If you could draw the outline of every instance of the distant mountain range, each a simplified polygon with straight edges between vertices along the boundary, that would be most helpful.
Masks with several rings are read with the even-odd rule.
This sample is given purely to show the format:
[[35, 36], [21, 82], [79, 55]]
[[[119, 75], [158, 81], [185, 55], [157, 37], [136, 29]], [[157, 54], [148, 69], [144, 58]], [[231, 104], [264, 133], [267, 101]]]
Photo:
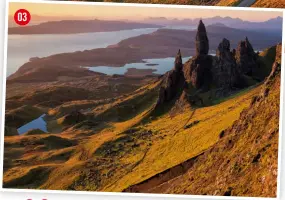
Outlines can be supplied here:
[[[98, 20], [100, 19], [88, 20], [70, 20], [52, 21], [44, 22], [39, 24], [26, 27], [10, 27], [8, 31], [10, 35], [11, 34], [64, 34], [75, 33], [98, 32], [103, 32], [123, 30], [142, 28], [160, 28], [164, 26], [196, 26], [200, 19], [169, 19], [164, 17], [160, 17], [156, 18], [151, 17], [146, 19], [136, 22], [128, 20], [124, 21]], [[260, 31], [261, 30], [269, 32], [278, 32], [280, 35], [282, 28], [282, 24], [283, 18], [281, 17], [274, 18], [263, 22], [257, 22], [245, 21], [238, 18], [224, 17], [217, 16], [215, 17], [202, 19], [204, 20], [206, 26], [207, 25], [219, 24], [219, 26], [225, 26], [237, 29]], [[56, 19], [49, 17], [45, 17], [42, 19]], [[39, 20], [42, 18], [38, 15], [37, 20]]]
[[150, 24], [135, 22], [114, 21], [100, 20], [94, 19], [96, 20], [72, 20], [52, 21], [46, 22], [36, 25], [29, 26], [25, 27], [10, 27], [8, 30], [8, 34], [69, 34], [77, 33], [100, 32], [106, 32], [124, 30], [143, 28], [161, 28], [161, 25]]
[[[215, 16], [217, 17], [208, 18], [204, 18], [203, 20], [205, 24], [206, 25], [217, 24], [217, 23], [234, 28], [239, 29], [258, 30], [262, 29], [263, 30], [269, 30], [274, 31], [278, 30], [278, 31], [282, 30], [282, 24], [283, 18], [281, 17], [274, 18], [266, 21], [261, 22], [257, 22], [245, 21], [238, 18], [225, 17]], [[155, 18], [151, 17], [144, 20], [142, 21], [145, 23], [151, 23], [159, 25], [165, 25], [163, 26], [171, 25], [196, 26], [200, 19], [201, 18], [191, 19], [168, 19], [164, 17]]]

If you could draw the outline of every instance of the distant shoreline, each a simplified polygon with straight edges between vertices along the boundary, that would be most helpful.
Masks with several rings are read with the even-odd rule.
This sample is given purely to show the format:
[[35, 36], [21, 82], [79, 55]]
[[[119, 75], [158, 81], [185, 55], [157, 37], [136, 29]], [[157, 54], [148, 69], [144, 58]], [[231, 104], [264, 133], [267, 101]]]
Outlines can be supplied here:
[[24, 27], [12, 27], [8, 28], [8, 35], [36, 35], [47, 34], [45, 35], [52, 34], [66, 34], [64, 35], [71, 34], [89, 33], [104, 32], [112, 32], [117, 31], [130, 30], [146, 28], [161, 28], [164, 26], [159, 25], [143, 23], [135, 22], [113, 21], [95, 20], [64, 20], [62, 21], [52, 21], [30, 26]]
[[[15, 80], [27, 73], [36, 68], [59, 67], [71, 68], [73, 69], [82, 67], [99, 66], [121, 67], [126, 64], [131, 63], [141, 62], [145, 59], [149, 59], [174, 57], [180, 48], [183, 57], [193, 56], [196, 54], [195, 43], [195, 39], [196, 31], [169, 29], [160, 29], [151, 34], [146, 34], [130, 38], [123, 40], [116, 45], [111, 45], [106, 48], [100, 48], [69, 53], [61, 53], [33, 60], [24, 64], [13, 74], [6, 79], [10, 81]], [[239, 42], [247, 37], [252, 41], [252, 44], [255, 49], [263, 49], [275, 45], [280, 42], [281, 39], [275, 35], [270, 35], [265, 32], [257, 32], [245, 30], [235, 29], [227, 27], [208, 26], [208, 35], [210, 40], [213, 41], [210, 45], [210, 49], [212, 53], [224, 37], [231, 41], [231, 48], [237, 48]]]

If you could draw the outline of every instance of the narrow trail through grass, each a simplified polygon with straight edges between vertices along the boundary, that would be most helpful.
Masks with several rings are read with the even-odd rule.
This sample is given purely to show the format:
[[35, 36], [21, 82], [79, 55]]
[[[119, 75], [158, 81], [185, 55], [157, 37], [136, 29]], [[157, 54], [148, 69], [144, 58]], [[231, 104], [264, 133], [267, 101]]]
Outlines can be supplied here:
[[194, 115], [196, 110], [197, 109], [194, 109], [190, 116], [184, 125], [176, 131], [175, 132], [173, 135], [174, 136], [182, 129], [187, 125]]

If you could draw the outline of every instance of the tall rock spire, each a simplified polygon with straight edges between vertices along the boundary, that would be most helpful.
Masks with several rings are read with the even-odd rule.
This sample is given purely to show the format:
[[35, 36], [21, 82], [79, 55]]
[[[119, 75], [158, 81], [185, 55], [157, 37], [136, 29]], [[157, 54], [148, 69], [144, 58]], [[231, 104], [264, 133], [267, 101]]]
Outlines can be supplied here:
[[175, 64], [174, 69], [176, 71], [182, 71], [183, 66], [181, 53], [180, 48], [177, 54], [175, 59], [175, 63], [173, 64]]
[[196, 38], [196, 55], [185, 65], [183, 70], [184, 72], [184, 77], [186, 78], [187, 82], [191, 82], [192, 86], [197, 89], [207, 90], [209, 89], [212, 78], [211, 70], [212, 66], [212, 58], [209, 54], [208, 56], [209, 48], [209, 41], [207, 35], [206, 29], [204, 23], [200, 20], [197, 31]]
[[182, 91], [185, 84], [185, 80], [183, 72], [183, 66], [181, 53], [179, 48], [179, 50], [176, 56], [174, 64], [174, 69], [166, 73], [163, 77], [163, 78], [159, 93], [159, 96], [156, 107], [157, 107], [163, 104], [163, 103], [171, 101], [175, 97], [179, 96]]
[[208, 40], [206, 28], [202, 20], [200, 20], [198, 27], [198, 28], [196, 36], [196, 55], [208, 55], [209, 49], [209, 40]]
[[258, 64], [257, 57], [258, 57], [249, 41], [247, 37], [246, 38], [244, 41], [240, 41], [237, 48], [235, 57], [236, 57], [237, 64], [239, 68], [242, 73], [251, 76], [259, 71], [258, 70]]

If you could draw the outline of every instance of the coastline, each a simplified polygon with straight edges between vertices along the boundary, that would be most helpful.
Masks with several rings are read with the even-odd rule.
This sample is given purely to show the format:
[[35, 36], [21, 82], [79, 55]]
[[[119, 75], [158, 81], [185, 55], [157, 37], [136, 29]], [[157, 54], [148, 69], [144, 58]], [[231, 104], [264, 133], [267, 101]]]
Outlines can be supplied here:
[[[151, 34], [145, 34], [125, 39], [114, 45], [110, 45], [106, 48], [98, 48], [90, 50], [79, 51], [68, 53], [62, 53], [35, 59], [22, 65], [15, 73], [10, 75], [6, 80], [14, 80], [26, 73], [36, 68], [49, 67], [56, 67], [56, 66], [68, 68], [93, 67], [99, 66], [120, 67], [130, 63], [134, 63], [143, 62], [144, 59], [149, 59], [173, 57], [180, 48], [183, 57], [191, 56], [195, 54], [195, 43], [193, 42], [195, 37], [195, 31], [172, 29], [159, 29]], [[210, 40], [213, 41], [210, 45], [211, 53], [214, 53], [218, 44], [224, 37], [229, 38], [233, 49], [237, 47], [238, 42], [246, 37], [249, 37], [256, 49], [262, 49], [277, 44], [281, 39], [275, 35], [268, 35], [267, 33], [242, 30], [226, 27], [208, 26], [208, 32]], [[262, 38], [262, 44], [260, 41]]]

